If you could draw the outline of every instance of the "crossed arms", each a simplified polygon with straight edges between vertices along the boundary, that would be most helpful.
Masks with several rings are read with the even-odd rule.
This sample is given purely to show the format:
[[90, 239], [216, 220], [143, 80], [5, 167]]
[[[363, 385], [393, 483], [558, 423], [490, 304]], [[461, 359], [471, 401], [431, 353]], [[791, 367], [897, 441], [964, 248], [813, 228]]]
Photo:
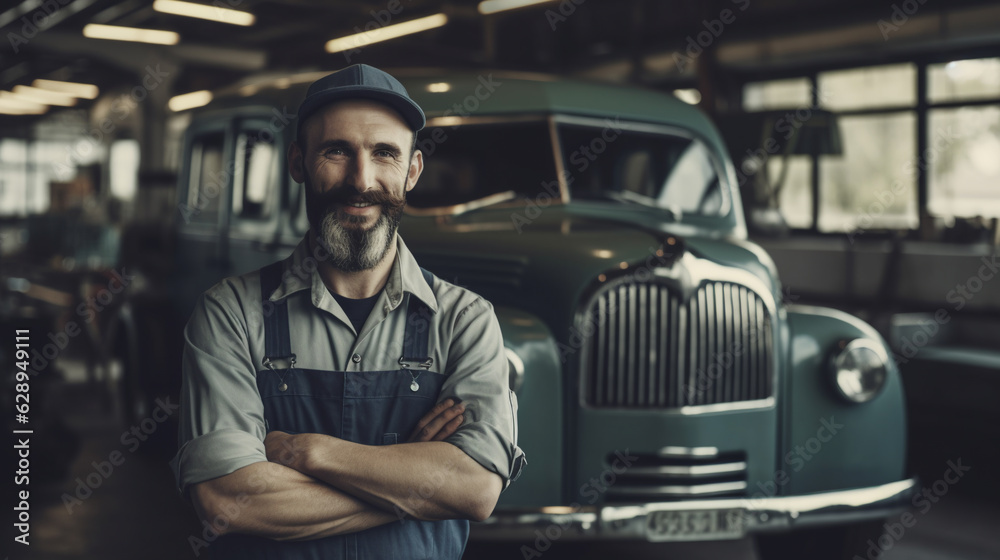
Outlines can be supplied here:
[[264, 441], [268, 461], [252, 463], [227, 475], [196, 484], [192, 488], [191, 497], [199, 517], [220, 533], [241, 533], [281, 540], [306, 540], [359, 531], [399, 520], [406, 516], [427, 520], [463, 518], [482, 521], [491, 514], [501, 491], [502, 478], [482, 466], [455, 445], [442, 441], [456, 431], [462, 422], [464, 406], [447, 399], [433, 408], [417, 425], [408, 443], [385, 446], [367, 446], [320, 434], [289, 434], [275, 431], [268, 433]]

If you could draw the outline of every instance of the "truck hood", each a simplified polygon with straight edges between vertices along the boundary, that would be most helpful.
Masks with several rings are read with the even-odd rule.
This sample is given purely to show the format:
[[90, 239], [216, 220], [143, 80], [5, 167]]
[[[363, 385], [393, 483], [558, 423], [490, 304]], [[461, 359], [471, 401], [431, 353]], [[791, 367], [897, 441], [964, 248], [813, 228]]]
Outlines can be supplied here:
[[592, 204], [573, 203], [538, 209], [522, 205], [489, 208], [452, 216], [427, 217], [405, 216], [400, 227], [400, 234], [421, 265], [445, 280], [475, 291], [497, 305], [508, 305], [530, 310], [544, 319], [555, 329], [570, 326], [575, 313], [588, 288], [596, 285], [600, 276], [668, 264], [686, 253], [725, 266], [743, 269], [758, 277], [780, 302], [780, 291], [771, 261], [760, 248], [744, 240], [691, 235], [681, 236], [673, 232], [680, 224], [664, 222], [662, 213], [652, 217], [636, 210], [596, 213]]

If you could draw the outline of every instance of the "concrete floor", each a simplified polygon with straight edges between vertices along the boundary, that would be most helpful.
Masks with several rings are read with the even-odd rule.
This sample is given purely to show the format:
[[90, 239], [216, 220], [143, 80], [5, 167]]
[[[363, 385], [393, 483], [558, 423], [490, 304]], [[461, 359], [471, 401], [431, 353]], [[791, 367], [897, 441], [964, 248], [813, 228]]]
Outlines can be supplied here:
[[[172, 475], [167, 464], [170, 442], [146, 441], [133, 453], [119, 440], [125, 428], [109, 406], [82, 383], [61, 386], [68, 393], [64, 412], [70, 426], [80, 437], [80, 450], [65, 476], [42, 486], [32, 485], [32, 526], [30, 555], [16, 543], [10, 557], [40, 560], [115, 560], [119, 559], [176, 560], [196, 557], [188, 543], [188, 537], [200, 533], [200, 527], [189, 505], [174, 491]], [[1000, 558], [1000, 505], [976, 499], [971, 487], [963, 495], [953, 491], [936, 504], [882, 557], [886, 560], [995, 560]], [[757, 557], [752, 538], [737, 541], [692, 544], [596, 543], [588, 544], [557, 542], [541, 556], [547, 559], [574, 558], [719, 558], [751, 560]], [[95, 472], [92, 463], [106, 461], [116, 449], [123, 453], [123, 460], [86, 499], [68, 509], [63, 495], [75, 493], [78, 479], [84, 480]], [[486, 544], [472, 542], [465, 558], [523, 559], [522, 543]]]

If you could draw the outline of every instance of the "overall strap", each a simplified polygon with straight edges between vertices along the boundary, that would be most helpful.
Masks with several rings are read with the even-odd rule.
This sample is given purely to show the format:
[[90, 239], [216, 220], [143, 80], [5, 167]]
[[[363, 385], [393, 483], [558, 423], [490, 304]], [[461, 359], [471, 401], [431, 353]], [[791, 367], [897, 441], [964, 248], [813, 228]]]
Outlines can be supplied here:
[[270, 303], [269, 298], [281, 283], [283, 271], [283, 261], [278, 261], [260, 269], [261, 296], [263, 313], [264, 337], [265, 341], [264, 364], [269, 367], [272, 360], [289, 358], [294, 362], [295, 356], [291, 350], [289, 325], [288, 321], [287, 298]]
[[[424, 368], [430, 368], [432, 361], [428, 350], [428, 343], [430, 327], [430, 320], [432, 312], [427, 305], [411, 293], [409, 297], [407, 308], [407, 320], [403, 348], [403, 355], [399, 361], [405, 367], [412, 365], [418, 365]], [[433, 289], [433, 274], [421, 267], [421, 273], [428, 286]]]

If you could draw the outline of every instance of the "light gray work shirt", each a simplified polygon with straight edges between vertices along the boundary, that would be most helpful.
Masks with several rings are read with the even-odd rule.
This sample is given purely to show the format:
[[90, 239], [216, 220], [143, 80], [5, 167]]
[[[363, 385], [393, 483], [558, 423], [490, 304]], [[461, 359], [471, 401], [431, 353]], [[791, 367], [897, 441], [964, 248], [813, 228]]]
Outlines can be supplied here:
[[[385, 285], [359, 334], [318, 274], [316, 263], [326, 255], [321, 251], [312, 255], [306, 237], [284, 262], [283, 281], [269, 300], [287, 299], [291, 343], [298, 368], [350, 372], [400, 370], [408, 297], [417, 297], [432, 310], [428, 347], [436, 371], [446, 375], [438, 401], [455, 396], [467, 405], [462, 426], [445, 440], [457, 446], [486, 469], [502, 477], [505, 487], [519, 474], [524, 455], [517, 445], [517, 399], [509, 389], [508, 365], [499, 324], [491, 304], [475, 293], [436, 277], [431, 289], [401, 237], [397, 235], [397, 254]], [[264, 356], [264, 334], [259, 270], [223, 280], [202, 294], [185, 329], [178, 451], [171, 463], [179, 490], [185, 494], [191, 485], [226, 475], [255, 462], [267, 461], [263, 441], [266, 434], [263, 405], [255, 378]]]

